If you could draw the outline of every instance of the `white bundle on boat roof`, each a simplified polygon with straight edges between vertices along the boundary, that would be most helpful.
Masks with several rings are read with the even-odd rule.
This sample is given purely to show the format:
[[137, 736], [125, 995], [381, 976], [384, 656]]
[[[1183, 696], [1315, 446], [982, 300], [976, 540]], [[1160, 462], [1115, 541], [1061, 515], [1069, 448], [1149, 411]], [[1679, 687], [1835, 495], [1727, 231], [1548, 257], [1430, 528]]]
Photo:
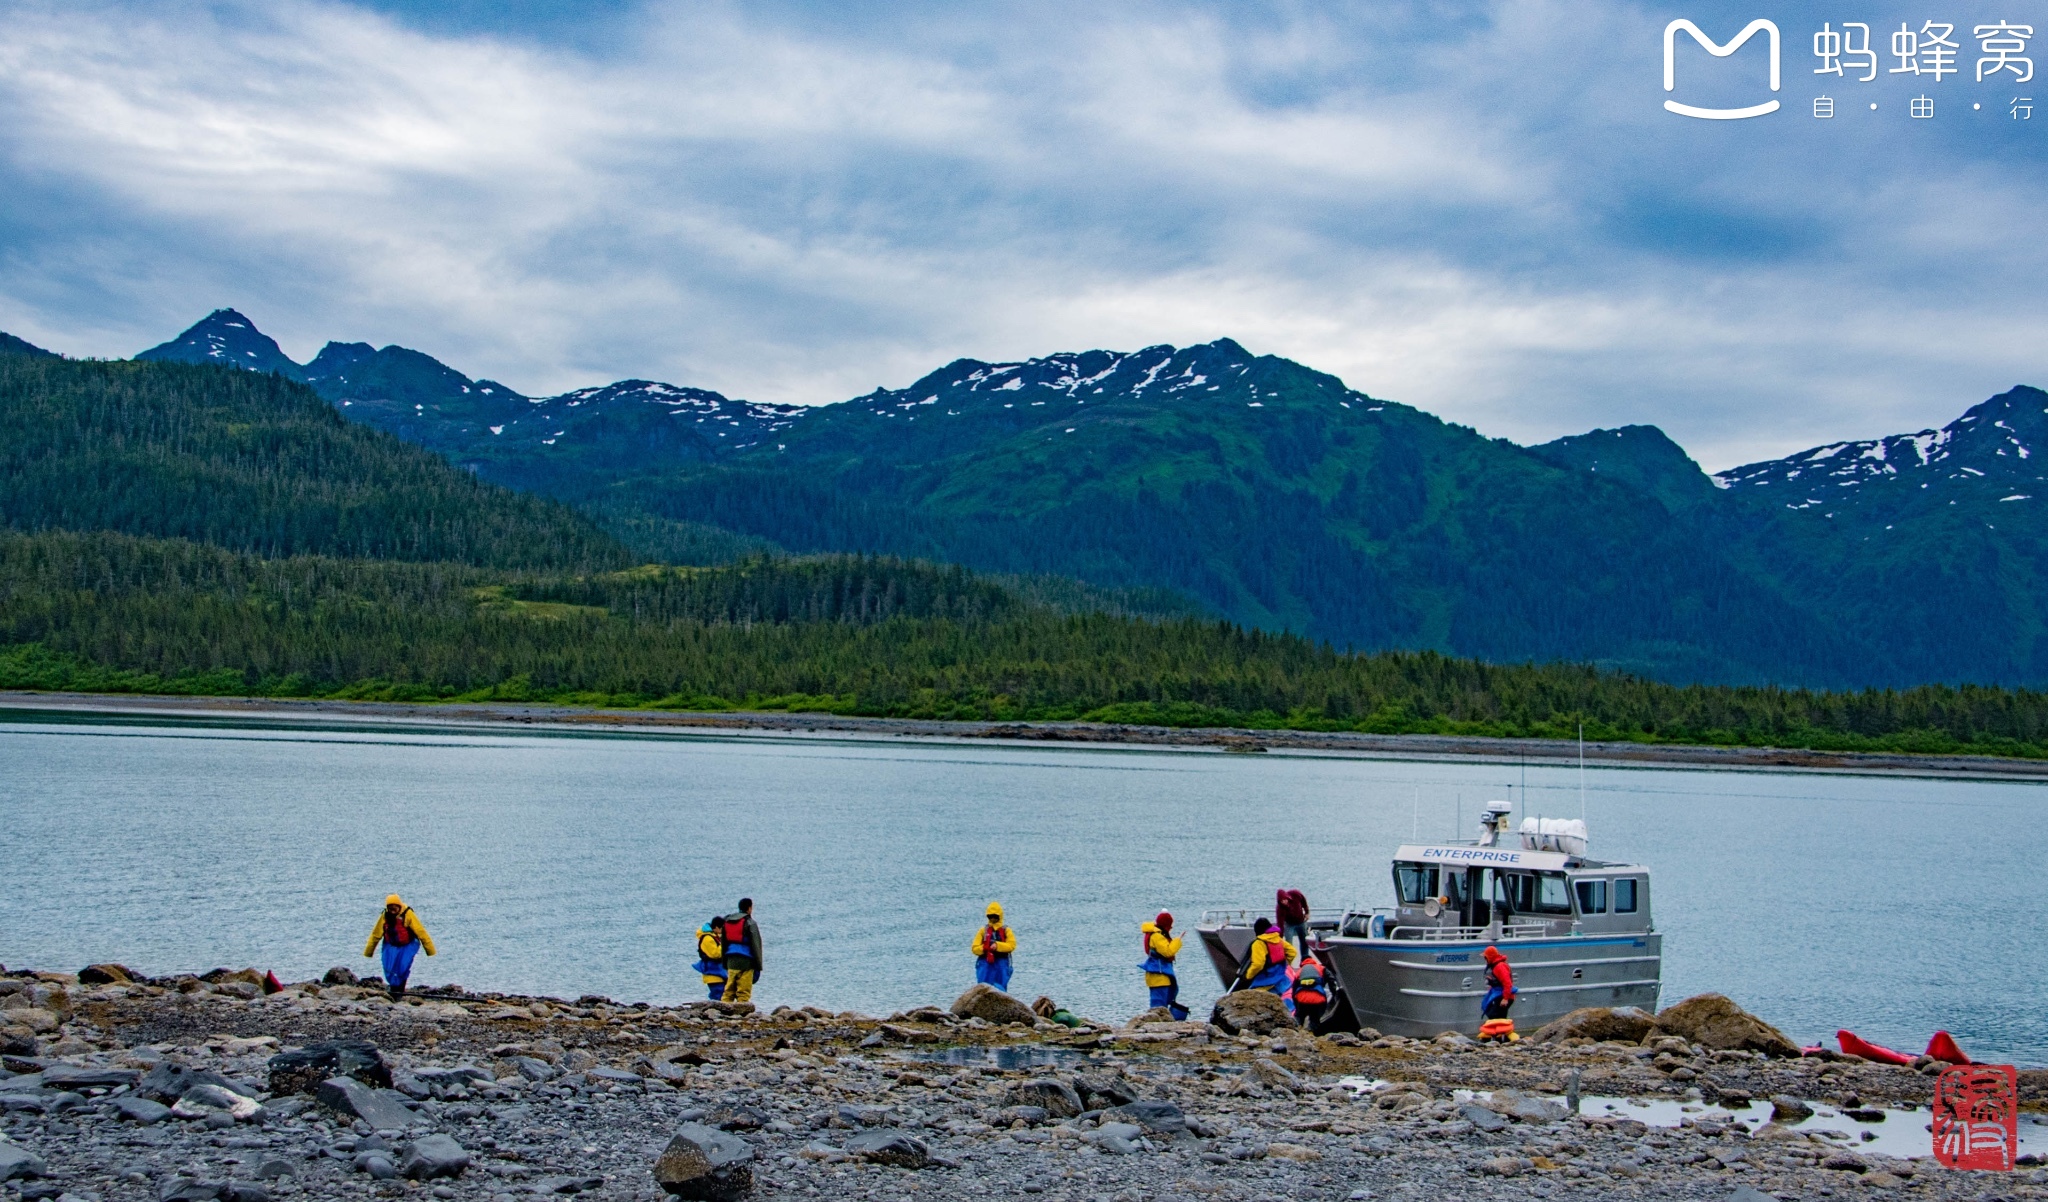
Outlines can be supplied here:
[[1521, 844], [1524, 850], [1561, 852], [1569, 855], [1584, 856], [1588, 845], [1588, 832], [1586, 822], [1581, 819], [1536, 818], [1532, 816], [1524, 819], [1520, 827]]

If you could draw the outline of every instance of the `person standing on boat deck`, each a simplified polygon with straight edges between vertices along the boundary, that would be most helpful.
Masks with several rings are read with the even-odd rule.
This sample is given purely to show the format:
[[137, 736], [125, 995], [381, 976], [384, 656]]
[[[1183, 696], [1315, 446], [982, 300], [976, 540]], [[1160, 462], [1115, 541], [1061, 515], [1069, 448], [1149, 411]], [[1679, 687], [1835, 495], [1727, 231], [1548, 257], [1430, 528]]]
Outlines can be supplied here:
[[403, 999], [414, 958], [423, 947], [429, 957], [437, 954], [433, 941], [414, 911], [395, 893], [387, 896], [384, 909], [373, 928], [363, 953], [366, 958], [374, 954], [381, 942], [383, 975], [392, 1000]]
[[1254, 923], [1255, 936], [1241, 972], [1239, 988], [1243, 990], [1265, 990], [1285, 997], [1288, 980], [1287, 969], [1296, 955], [1295, 949], [1284, 939], [1271, 921], [1261, 916]]
[[752, 914], [753, 904], [751, 898], [741, 898], [736, 911], [720, 920], [720, 933], [726, 979], [721, 999], [730, 1003], [744, 1003], [750, 1001], [752, 989], [762, 975], [763, 963], [761, 932]]
[[975, 978], [978, 983], [1006, 992], [1013, 972], [1012, 958], [1017, 942], [1015, 934], [1004, 922], [1004, 911], [1000, 903], [991, 901], [986, 910], [986, 925], [978, 930], [971, 947], [976, 958]]
[[724, 947], [718, 933], [719, 927], [723, 920], [722, 916], [715, 916], [701, 926], [698, 934], [699, 960], [694, 966], [699, 973], [703, 984], [708, 988], [709, 1000], [714, 1001], [722, 1000], [727, 975], [724, 965]]
[[1184, 941], [1172, 935], [1173, 921], [1172, 913], [1161, 911], [1153, 921], [1141, 923], [1141, 941], [1146, 958], [1139, 966], [1144, 973], [1152, 1008], [1167, 1008], [1175, 1021], [1186, 1021], [1190, 1010], [1177, 1002], [1178, 985], [1175, 961]]
[[1309, 953], [1309, 926], [1310, 908], [1304, 893], [1295, 889], [1281, 889], [1276, 892], [1276, 907], [1275, 920], [1281, 932], [1281, 936], [1294, 945], [1296, 957], [1305, 956]]

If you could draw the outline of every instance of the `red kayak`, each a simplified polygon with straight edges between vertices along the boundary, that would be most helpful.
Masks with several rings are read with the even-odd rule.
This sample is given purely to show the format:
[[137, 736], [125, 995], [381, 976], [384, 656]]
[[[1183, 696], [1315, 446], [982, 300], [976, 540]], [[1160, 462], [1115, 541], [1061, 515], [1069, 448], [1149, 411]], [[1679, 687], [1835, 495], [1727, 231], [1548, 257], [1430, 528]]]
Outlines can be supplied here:
[[1969, 1065], [1973, 1063], [1961, 1050], [1947, 1031], [1937, 1031], [1930, 1041], [1924, 1054], [1930, 1057], [1954, 1065]]
[[1839, 1030], [1837, 1034], [1841, 1052], [1847, 1055], [1853, 1055], [1876, 1062], [1907, 1066], [1914, 1063], [1916, 1058], [1866, 1041], [1847, 1030]]

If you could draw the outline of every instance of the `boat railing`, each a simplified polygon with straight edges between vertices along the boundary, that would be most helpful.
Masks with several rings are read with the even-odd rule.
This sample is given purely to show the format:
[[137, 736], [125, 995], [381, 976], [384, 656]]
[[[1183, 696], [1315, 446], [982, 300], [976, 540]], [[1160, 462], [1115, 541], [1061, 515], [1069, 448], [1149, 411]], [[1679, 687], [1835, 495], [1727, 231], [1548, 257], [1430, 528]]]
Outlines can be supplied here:
[[1493, 937], [1504, 939], [1541, 938], [1551, 933], [1551, 925], [1546, 922], [1504, 924], [1495, 936], [1493, 927], [1487, 926], [1471, 927], [1399, 926], [1389, 929], [1387, 937], [1395, 940], [1429, 942], [1470, 942]]
[[[1250, 908], [1212, 908], [1203, 911], [1199, 920], [1199, 926], [1250, 926], [1258, 917], [1272, 918], [1270, 910]], [[1355, 912], [1349, 907], [1326, 908], [1312, 908], [1309, 913], [1309, 926], [1314, 927], [1337, 927], [1348, 914]]]

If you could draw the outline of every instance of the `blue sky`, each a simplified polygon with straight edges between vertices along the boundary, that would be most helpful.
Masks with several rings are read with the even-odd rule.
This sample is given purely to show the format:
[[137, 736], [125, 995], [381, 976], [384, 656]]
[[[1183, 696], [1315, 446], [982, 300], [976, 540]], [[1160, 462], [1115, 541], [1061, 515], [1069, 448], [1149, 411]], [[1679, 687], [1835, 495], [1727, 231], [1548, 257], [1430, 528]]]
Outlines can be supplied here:
[[[2048, 3], [1626, 5], [1598, 0], [1325, 4], [670, 4], [0, 3], [0, 328], [70, 354], [125, 355], [166, 338], [215, 306], [237, 306], [303, 361], [328, 338], [405, 344], [532, 394], [640, 375], [761, 400], [824, 402], [907, 382], [945, 361], [1228, 337], [1342, 375], [1352, 386], [1523, 442], [1632, 421], [1660, 424], [1712, 469], [1833, 440], [1936, 426], [2012, 383], [2048, 384], [2048, 251], [2041, 238], [2048, 120], [2013, 121], [2008, 101], [2037, 85], [1973, 79], [1977, 23], [2029, 23], [2048, 39]], [[1723, 40], [1757, 16], [1782, 27], [1783, 111], [1750, 121], [1698, 121], [1663, 111], [1661, 31], [1681, 15]], [[1823, 20], [1868, 22], [1883, 53], [1891, 30], [1953, 22], [1962, 71], [1935, 81], [1882, 68], [1875, 82], [1813, 75], [1812, 35]], [[1739, 105], [1768, 95], [1762, 37], [1722, 60], [1681, 41], [1676, 98]], [[1918, 95], [1937, 103], [1932, 121], [1905, 116]], [[1810, 116], [1820, 93], [1839, 101], [1835, 120]]]

